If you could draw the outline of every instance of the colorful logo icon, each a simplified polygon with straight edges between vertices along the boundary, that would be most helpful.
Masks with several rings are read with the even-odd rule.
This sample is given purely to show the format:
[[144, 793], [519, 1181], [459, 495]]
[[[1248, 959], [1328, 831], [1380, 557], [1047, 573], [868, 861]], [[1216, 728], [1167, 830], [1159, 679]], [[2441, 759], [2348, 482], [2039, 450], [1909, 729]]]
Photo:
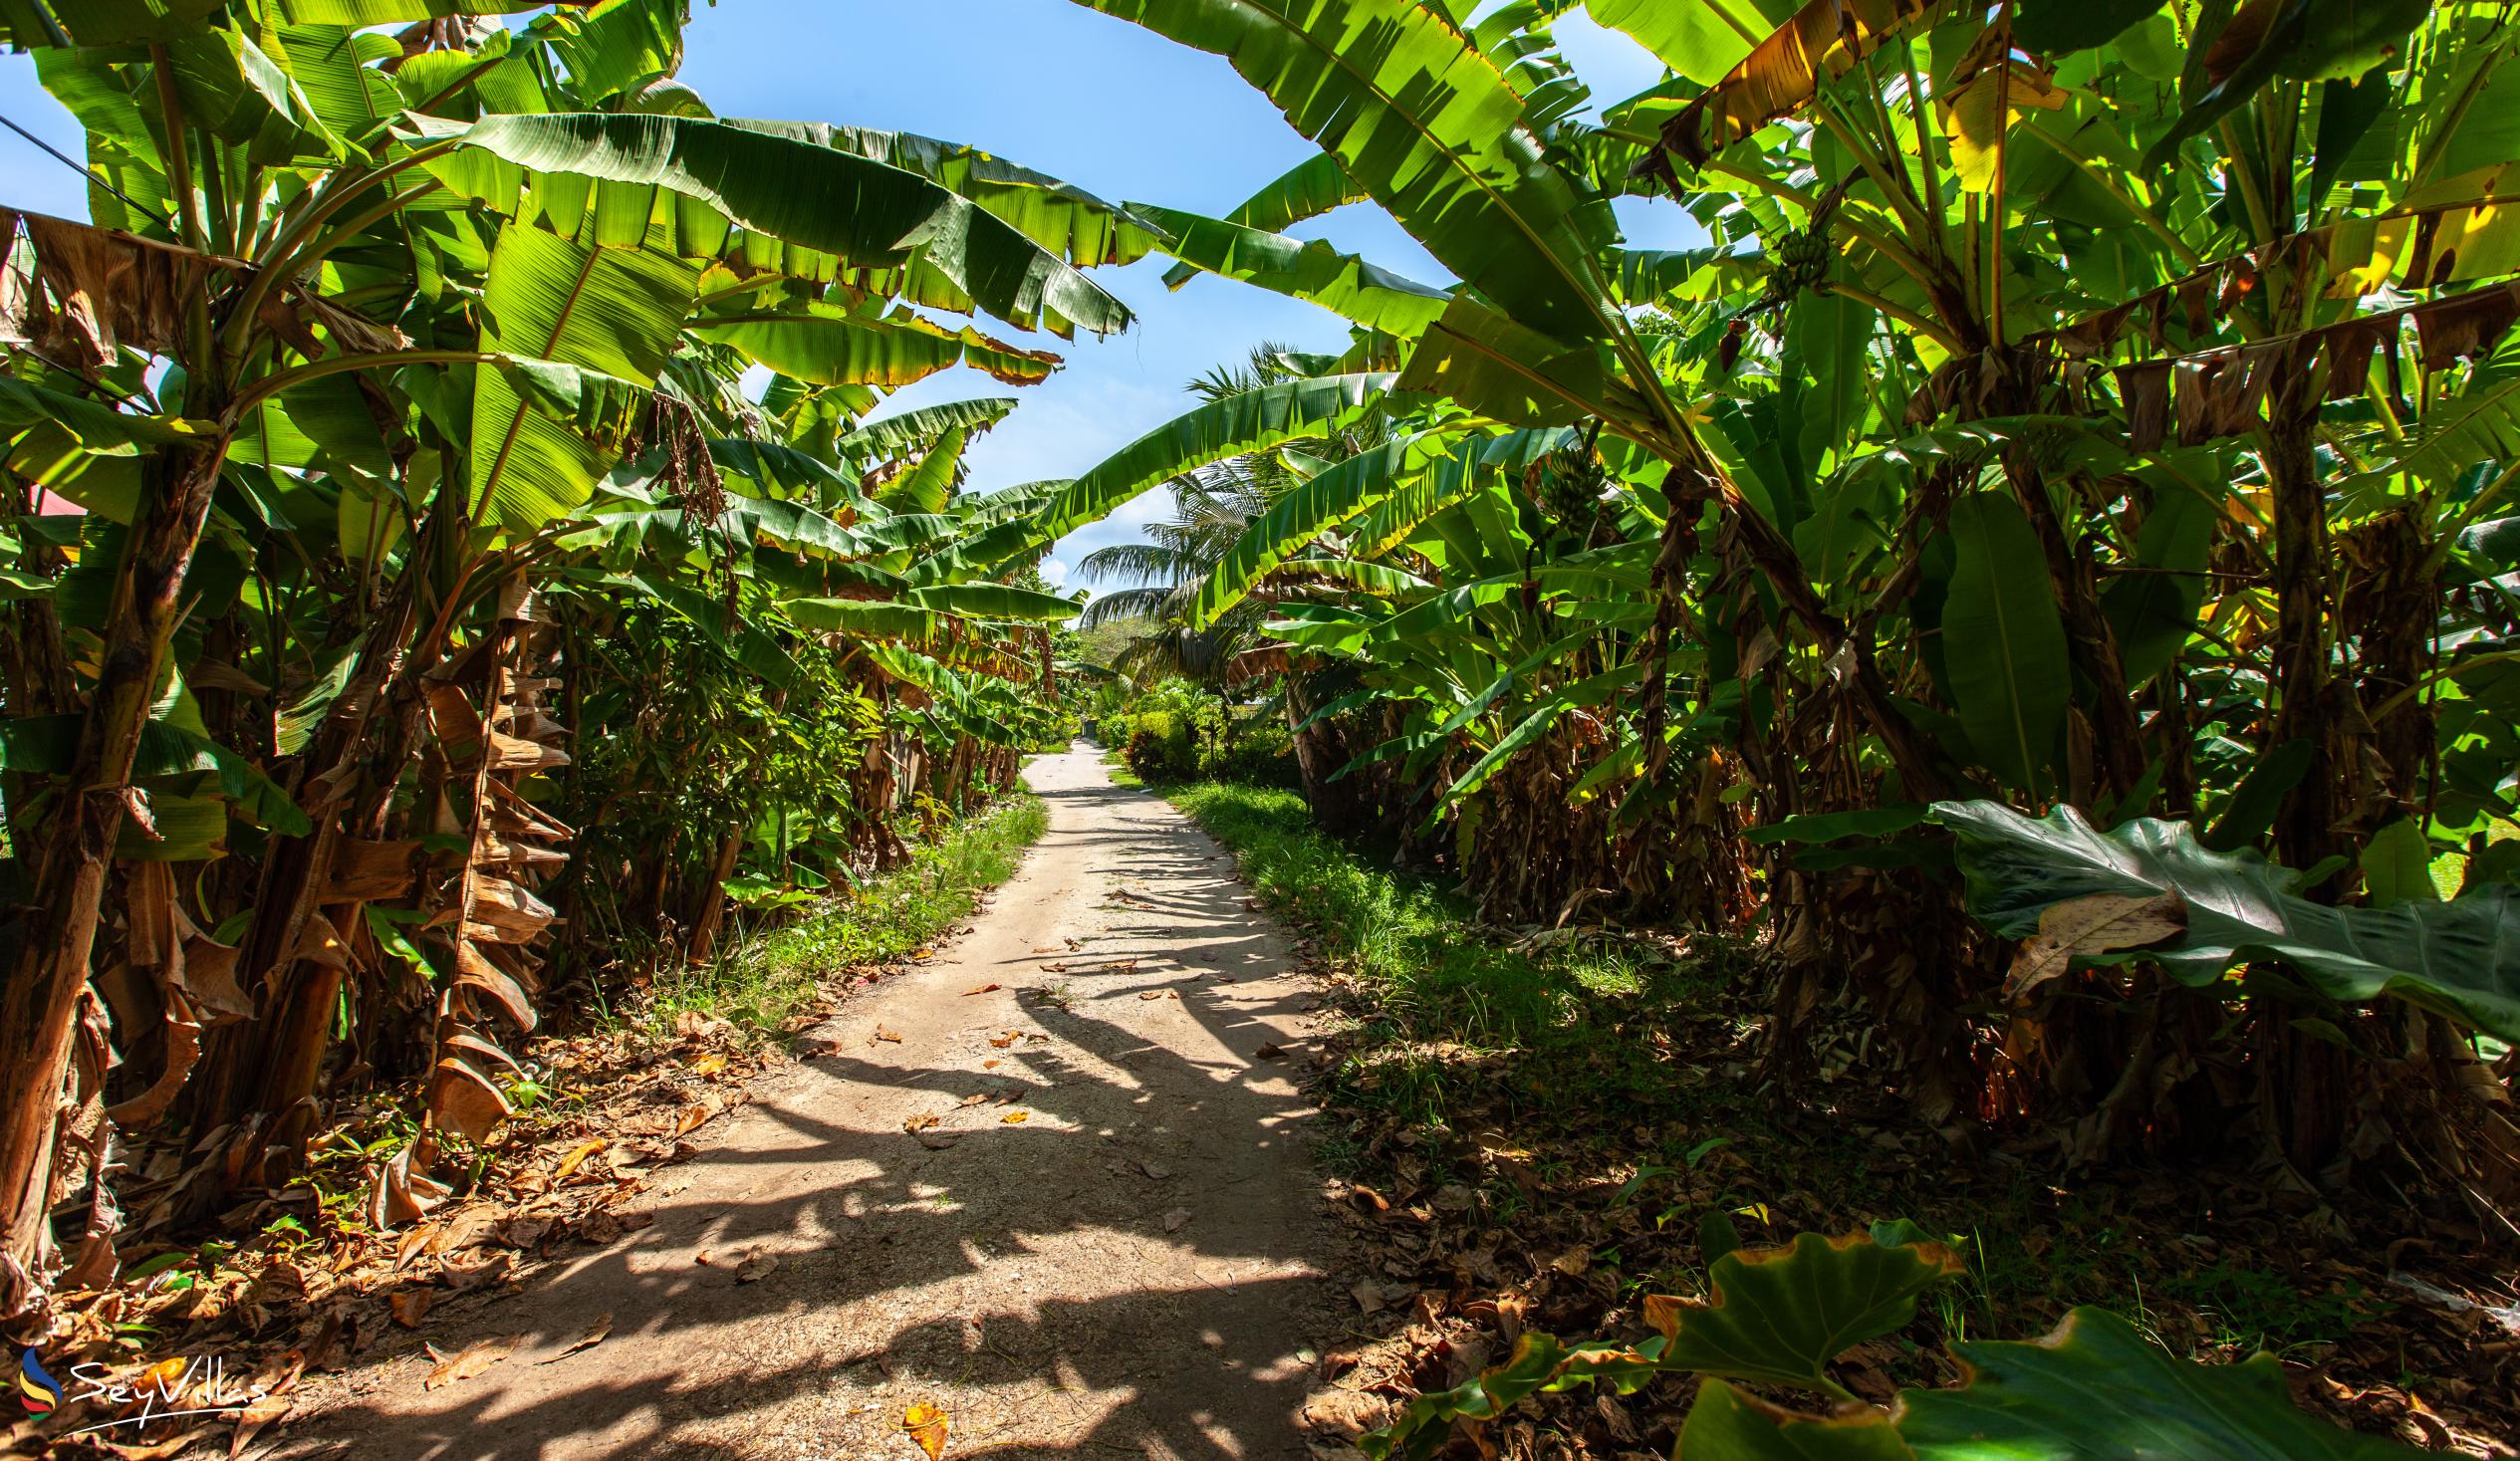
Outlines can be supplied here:
[[58, 1406], [64, 1394], [63, 1386], [44, 1369], [34, 1349], [30, 1348], [24, 1351], [21, 1359], [19, 1385], [22, 1405], [29, 1415], [47, 1415]]

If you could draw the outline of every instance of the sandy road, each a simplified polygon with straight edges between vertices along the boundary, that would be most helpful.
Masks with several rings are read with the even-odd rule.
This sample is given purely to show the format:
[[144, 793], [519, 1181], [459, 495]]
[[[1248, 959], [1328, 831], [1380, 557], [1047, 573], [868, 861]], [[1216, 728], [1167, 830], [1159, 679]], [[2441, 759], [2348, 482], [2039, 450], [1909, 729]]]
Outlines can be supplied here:
[[[1335, 1236], [1309, 1166], [1295, 1070], [1307, 1049], [1309, 994], [1275, 928], [1247, 908], [1227, 855], [1156, 797], [1114, 787], [1095, 753], [1040, 757], [1027, 776], [1050, 805], [1049, 833], [962, 938], [927, 964], [851, 1001], [821, 1033], [836, 1050], [766, 1084], [696, 1162], [661, 1172], [653, 1225], [535, 1282], [475, 1319], [482, 1332], [523, 1335], [514, 1356], [473, 1380], [424, 1391], [424, 1355], [374, 1361], [331, 1388], [336, 1404], [289, 1428], [288, 1455], [349, 1441], [347, 1454], [382, 1458], [919, 1458], [899, 1421], [913, 1401], [949, 1412], [948, 1458], [1144, 1457], [1164, 1461], [1305, 1457], [1295, 1419], [1337, 1330]], [[746, 1284], [720, 1265], [749, 1249], [776, 1257], [776, 1269]], [[615, 1329], [599, 1346], [548, 1364], [602, 1313]], [[932, 1113], [938, 1124], [914, 1135], [904, 1122]], [[451, 1348], [479, 1336], [433, 1336]]]

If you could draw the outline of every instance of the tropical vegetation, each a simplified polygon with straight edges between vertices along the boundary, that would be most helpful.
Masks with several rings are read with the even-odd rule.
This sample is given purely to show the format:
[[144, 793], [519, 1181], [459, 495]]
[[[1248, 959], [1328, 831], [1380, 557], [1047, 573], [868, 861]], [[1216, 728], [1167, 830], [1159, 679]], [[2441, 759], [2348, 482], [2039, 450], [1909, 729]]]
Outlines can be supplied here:
[[[1551, 34], [1577, 0], [1079, 0], [1229, 63], [1319, 150], [1220, 217], [1103, 200], [971, 146], [838, 125], [722, 119], [674, 79], [684, 0], [0, 0], [0, 28], [87, 129], [90, 222], [4, 213], [0, 870], [0, 1316], [115, 1273], [117, 1237], [297, 1180], [330, 1108], [358, 1091], [414, 1082], [426, 1118], [366, 1173], [370, 1222], [408, 1221], [511, 1110], [512, 1039], [573, 987], [628, 988], [719, 951], [733, 904], [757, 917], [889, 867], [1090, 708], [1145, 778], [1216, 778], [1274, 717], [1318, 833], [1270, 836], [1274, 861], [1321, 859], [1363, 958], [1438, 956], [1470, 986], [1524, 965], [1429, 932], [1473, 919], [1540, 939], [1702, 937], [1761, 1011], [1744, 1079], [1807, 1090], [1850, 1031], [1872, 1077], [1956, 1150], [1991, 1132], [2052, 1181], [2146, 1161], [2242, 1167], [2309, 1204], [2371, 1202], [2508, 1261], [2520, 1232], [2519, 1035], [2520, 477], [2520, 32], [2486, 0], [1580, 1], [1668, 69], [1639, 95], [1595, 98]], [[1747, 1250], [1724, 1221], [1700, 1229], [1706, 1300], [1639, 1297], [1650, 1339], [1563, 1342], [1517, 1320], [1513, 1354], [1369, 1441], [1378, 1454], [1423, 1455], [1537, 1393], [1707, 1375], [1678, 1442], [1688, 1456], [2352, 1455], [2391, 1449], [2300, 1417], [2263, 1364], [2199, 1373], [2095, 1310], [2040, 1342], [1955, 1345], [1968, 1379], [1874, 1407], [1832, 1375], [1843, 1350], [1896, 1332], [1959, 1257], [1910, 1226]], [[1201, 384], [1195, 405], [1072, 480], [963, 493], [961, 457], [1010, 400], [876, 414], [886, 392], [958, 364], [1022, 386], [1060, 364], [1026, 338], [1121, 330], [1130, 313], [1082, 271], [1147, 256], [1319, 305], [1354, 326], [1344, 353], [1266, 351]], [[1032, 565], [1074, 530], [1166, 488], [1176, 517], [1087, 570], [1124, 586], [1083, 626], [1136, 625], [1106, 665]], [[1351, 203], [1384, 209], [1454, 277], [1423, 284], [1289, 230]], [[1464, 901], [1398, 895], [1326, 836], [1364, 831]], [[1622, 217], [1679, 210], [1703, 247], [1631, 248]]]
[[86, 128], [90, 221], [0, 213], [4, 604], [0, 1021], [0, 1313], [39, 1309], [48, 1285], [110, 1282], [119, 1240], [298, 1181], [331, 1109], [406, 1082], [424, 1093], [417, 1138], [368, 1163], [368, 1219], [406, 1222], [446, 1196], [441, 1158], [499, 1126], [520, 1074], [508, 1045], [555, 1007], [631, 991], [722, 938], [731, 901], [757, 913], [904, 862], [911, 834], [1010, 784], [1022, 749], [1064, 726], [1050, 626], [1074, 613], [1021, 552], [1042, 489], [961, 492], [961, 453], [1015, 404], [989, 397], [871, 418], [888, 391], [959, 364], [1019, 386], [1048, 376], [1059, 357], [949, 317], [1039, 337], [1122, 329], [1130, 314], [1080, 270], [1143, 253], [1154, 233], [1079, 190], [964, 145], [865, 129], [722, 119], [677, 81], [683, 0], [442, 5], [434, 0], [186, 0], [179, 4], [0, 7], [0, 39], [33, 52], [44, 83]]

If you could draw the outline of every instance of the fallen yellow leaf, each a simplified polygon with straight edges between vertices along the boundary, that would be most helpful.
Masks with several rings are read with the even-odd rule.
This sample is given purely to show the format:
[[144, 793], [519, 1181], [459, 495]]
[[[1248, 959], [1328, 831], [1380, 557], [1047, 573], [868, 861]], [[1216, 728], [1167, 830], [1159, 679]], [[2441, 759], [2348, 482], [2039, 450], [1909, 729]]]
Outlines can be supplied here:
[[924, 1452], [931, 1461], [939, 1461], [943, 1453], [949, 1427], [949, 1417], [943, 1409], [924, 1403], [918, 1403], [908, 1406], [903, 1415], [902, 1429]]
[[1011, 1124], [1023, 1123], [1029, 1119], [1029, 1112], [1022, 1110], [1007, 1112], [1001, 1119], [1002, 1123]]
[[564, 1182], [592, 1155], [607, 1148], [610, 1144], [607, 1138], [595, 1138], [581, 1143], [564, 1158], [551, 1179], [554, 1186]]

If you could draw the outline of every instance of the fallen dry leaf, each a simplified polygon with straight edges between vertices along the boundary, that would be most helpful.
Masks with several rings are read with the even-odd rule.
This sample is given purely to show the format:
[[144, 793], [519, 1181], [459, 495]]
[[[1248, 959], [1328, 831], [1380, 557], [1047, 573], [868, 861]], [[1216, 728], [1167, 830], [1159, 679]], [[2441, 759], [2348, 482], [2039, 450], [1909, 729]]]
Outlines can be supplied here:
[[1142, 991], [1138, 997], [1142, 1000], [1158, 1000], [1165, 997], [1165, 991]]
[[992, 1059], [982, 1062], [982, 1069], [987, 1070], [994, 1069], [1002, 1065], [1002, 1060]]
[[518, 1342], [517, 1337], [507, 1336], [478, 1340], [451, 1356], [440, 1355], [432, 1346], [429, 1351], [437, 1361], [423, 1382], [423, 1388], [430, 1390], [475, 1377], [509, 1356]]
[[734, 1270], [738, 1284], [756, 1282], [778, 1268], [779, 1260], [774, 1254], [754, 1250]]
[[1264, 1043], [1255, 1050], [1255, 1058], [1262, 1060], [1274, 1060], [1283, 1058], [1286, 1053], [1281, 1047], [1274, 1043]]
[[407, 1329], [416, 1329], [425, 1317], [434, 1300], [427, 1290], [407, 1289], [388, 1295], [388, 1304], [393, 1322]]
[[614, 1321], [614, 1313], [607, 1311], [596, 1319], [584, 1334], [562, 1350], [537, 1362], [542, 1363], [551, 1363], [570, 1356], [603, 1342], [610, 1335]]
[[551, 1179], [554, 1186], [566, 1181], [591, 1156], [606, 1149], [610, 1143], [608, 1138], [596, 1138], [585, 1141], [571, 1150], [562, 1161]]
[[267, 1393], [256, 1398], [240, 1410], [233, 1412], [236, 1428], [232, 1436], [228, 1455], [232, 1461], [242, 1456], [259, 1433], [285, 1417], [294, 1405], [294, 1398], [285, 1394]]
[[1003, 987], [998, 983], [993, 982], [965, 991], [965, 997], [999, 991]]
[[924, 1402], [907, 1406], [902, 1419], [902, 1432], [916, 1443], [931, 1461], [939, 1461], [944, 1450], [949, 1428], [948, 1412]]
[[936, 1126], [941, 1118], [933, 1113], [923, 1112], [904, 1118], [903, 1130], [913, 1133]]
[[709, 1118], [711, 1113], [705, 1105], [693, 1104], [682, 1109], [677, 1118], [676, 1128], [673, 1134], [678, 1137], [695, 1129]]
[[1018, 1124], [1029, 1120], [1029, 1112], [1022, 1110], [1015, 1110], [1004, 1114], [1001, 1118], [1002, 1123], [1009, 1124]]
[[722, 1054], [712, 1054], [692, 1063], [688, 1068], [691, 1074], [704, 1077], [715, 1075], [727, 1069], [729, 1064], [728, 1058]]
[[1020, 1038], [1020, 1032], [1010, 1031], [1001, 1037], [990, 1037], [989, 1044], [994, 1048], [1002, 1049], [1010, 1047]]
[[1162, 1225], [1165, 1232], [1175, 1232], [1188, 1223], [1193, 1215], [1188, 1208], [1176, 1208], [1163, 1215]]
[[881, 1024], [877, 1027], [874, 1039], [881, 1042], [900, 1043], [903, 1041], [903, 1036], [889, 1027]]
[[2179, 895], [2173, 891], [2147, 897], [2097, 893], [2052, 904], [2041, 914], [2038, 934], [2024, 944], [2008, 972], [2003, 993], [2008, 1000], [2018, 1000], [2042, 984], [2066, 973], [2074, 956], [2098, 954], [2155, 944], [2185, 932], [2188, 910]]
[[985, 1093], [974, 1093], [963, 1097], [959, 1103], [963, 1108], [985, 1102], [990, 1098]]

